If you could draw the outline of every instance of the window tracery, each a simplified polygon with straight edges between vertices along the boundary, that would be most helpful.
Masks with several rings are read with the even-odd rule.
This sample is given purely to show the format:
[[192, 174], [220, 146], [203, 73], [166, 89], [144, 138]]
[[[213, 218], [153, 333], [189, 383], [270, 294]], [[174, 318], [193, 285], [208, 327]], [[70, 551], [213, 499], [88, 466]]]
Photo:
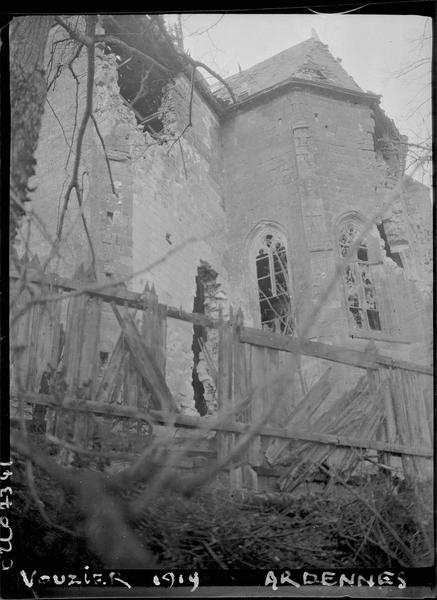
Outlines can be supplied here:
[[[360, 330], [381, 331], [380, 306], [372, 276], [370, 264], [368, 243], [364, 239], [348, 258], [348, 263], [343, 272], [343, 284], [347, 308], [350, 321], [353, 327]], [[360, 227], [356, 220], [348, 219], [342, 223], [338, 238], [338, 244], [341, 257], [346, 259], [352, 245], [360, 234]]]
[[256, 275], [258, 287], [258, 295], [261, 318], [261, 326], [265, 329], [290, 335], [293, 333], [294, 327], [290, 294], [290, 288], [286, 246], [282, 237], [276, 232], [263, 234], [257, 247], [256, 262]]

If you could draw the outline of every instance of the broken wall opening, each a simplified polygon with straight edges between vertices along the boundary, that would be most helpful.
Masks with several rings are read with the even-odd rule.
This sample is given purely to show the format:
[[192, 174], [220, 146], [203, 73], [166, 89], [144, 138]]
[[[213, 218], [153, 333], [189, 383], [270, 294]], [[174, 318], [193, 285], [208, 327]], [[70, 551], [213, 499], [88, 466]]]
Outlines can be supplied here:
[[[214, 340], [214, 332], [201, 325], [193, 324], [193, 340], [192, 345], [193, 357], [192, 384], [194, 392], [195, 407], [201, 416], [214, 413], [216, 409], [216, 379], [214, 375], [216, 369], [217, 345]], [[196, 293], [193, 305], [193, 311], [212, 317], [216, 307], [216, 295], [221, 285], [217, 281], [218, 273], [206, 262], [201, 260], [197, 271], [196, 282]]]
[[[117, 61], [118, 82], [120, 90], [120, 94], [129, 108], [133, 111], [138, 124], [146, 131], [156, 138], [165, 129], [167, 113], [172, 112], [172, 106], [167, 93], [169, 86], [173, 81], [174, 74], [180, 71], [179, 58], [162, 29], [158, 23], [158, 16], [137, 15], [104, 16], [103, 21], [106, 32], [121, 40], [118, 44], [116, 39], [106, 42], [105, 54], [115, 53]], [[156, 62], [147, 63], [124, 45], [128, 45], [148, 56]]]
[[[202, 344], [206, 342], [207, 338], [207, 332], [204, 326], [194, 324], [193, 327], [194, 332], [192, 345], [193, 357], [192, 382], [194, 393], [195, 407], [201, 416], [207, 415], [207, 407], [204, 395], [205, 391], [204, 385], [200, 380], [198, 375], [197, 368], [200, 358], [200, 354], [202, 350]], [[196, 293], [193, 305], [193, 311], [203, 314], [205, 313], [205, 307], [204, 302], [205, 298], [203, 282], [199, 273], [200, 269], [198, 267], [198, 274], [196, 277]]]
[[390, 175], [396, 178], [405, 171], [406, 158], [408, 146], [407, 142], [408, 138], [399, 132], [393, 120], [388, 118], [384, 112], [379, 106], [375, 106], [372, 115], [375, 124], [373, 134], [374, 150], [378, 157], [381, 157], [387, 165]]
[[383, 241], [384, 241], [385, 247], [386, 256], [391, 259], [401, 268], [403, 268], [402, 260], [399, 252], [392, 252], [387, 237], [384, 227], [384, 224], [381, 220], [381, 223], [376, 225], [380, 236]]

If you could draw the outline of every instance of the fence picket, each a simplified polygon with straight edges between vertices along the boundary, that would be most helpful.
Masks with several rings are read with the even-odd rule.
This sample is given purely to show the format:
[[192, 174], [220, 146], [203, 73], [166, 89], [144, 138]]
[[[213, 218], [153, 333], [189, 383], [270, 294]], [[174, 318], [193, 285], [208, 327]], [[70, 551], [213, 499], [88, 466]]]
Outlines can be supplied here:
[[[408, 415], [404, 392], [402, 385], [402, 376], [400, 371], [396, 369], [390, 370], [390, 391], [393, 403], [397, 434], [400, 444], [408, 443], [410, 439], [408, 428]], [[402, 455], [402, 461], [403, 469], [405, 476], [411, 480], [414, 480], [416, 472], [413, 458], [410, 456]]]
[[177, 406], [166, 383], [165, 379], [162, 373], [157, 367], [152, 355], [143, 342], [139, 334], [132, 316], [127, 312], [123, 316], [114, 304], [111, 305], [121, 327], [135, 364], [137, 370], [141, 375], [152, 394], [154, 399], [160, 406], [163, 410], [178, 411]]
[[[241, 309], [235, 313], [230, 307], [229, 320], [208, 321], [205, 316], [180, 312], [181, 319], [219, 328], [219, 345], [217, 388], [219, 413], [222, 414], [250, 396], [250, 406], [230, 420], [228, 429], [218, 427], [216, 438], [219, 458], [227, 457], [250, 424], [256, 422], [268, 406], [279, 401], [277, 409], [266, 426], [253, 439], [249, 447], [230, 465], [229, 475], [232, 486], [258, 488], [256, 468], [266, 466], [262, 450], [268, 448], [266, 455], [273, 465], [291, 440], [302, 439], [308, 452], [323, 443], [325, 452], [337, 453], [343, 465], [348, 465], [348, 446], [384, 452], [384, 461], [390, 463], [390, 455], [400, 449], [404, 472], [409, 479], [425, 481], [432, 477], [432, 463], [428, 449], [432, 448], [432, 383], [430, 368], [391, 359], [378, 354], [374, 342], [369, 343], [364, 353], [317, 342], [304, 341], [244, 327]], [[78, 294], [68, 300], [64, 350], [65, 378], [70, 396], [79, 396], [97, 406], [114, 402], [122, 388], [125, 407], [117, 407], [123, 417], [133, 420], [140, 440], [144, 421], [134, 413], [154, 413], [152, 405], [176, 413], [177, 408], [165, 380], [167, 317], [179, 318], [170, 307], [159, 303], [155, 289], [147, 285], [142, 295], [120, 289]], [[335, 425], [332, 429], [324, 427], [322, 418], [312, 420], [315, 413], [331, 390], [326, 372], [293, 410], [291, 387], [284, 390], [282, 398], [274, 397], [268, 382], [276, 379], [283, 365], [296, 360], [299, 353], [365, 369], [370, 393], [374, 400], [374, 406], [356, 401], [367, 393], [359, 387], [336, 401], [330, 417]], [[26, 392], [42, 392], [41, 380], [49, 365], [57, 369], [62, 341], [61, 301], [48, 304], [33, 304], [11, 328], [12, 345], [22, 345], [21, 351], [13, 352], [15, 372]], [[107, 302], [115, 298], [118, 305], [125, 303], [124, 311], [113, 307], [122, 331], [97, 390], [98, 347], [102, 302]], [[87, 411], [69, 413], [75, 415], [73, 426], [62, 409], [55, 428], [57, 437], [62, 439], [73, 432], [75, 445], [87, 444]], [[63, 280], [60, 285], [74, 290], [90, 282], [82, 264], [75, 274], [73, 283]], [[33, 283], [53, 294], [57, 280], [49, 275]], [[305, 432], [301, 438], [294, 428], [310, 420], [320, 428], [319, 433]], [[14, 314], [31, 299], [25, 287], [14, 302]], [[128, 307], [142, 311], [141, 328], [137, 327]], [[353, 416], [347, 412], [347, 401], [356, 403]], [[34, 403], [49, 408], [52, 412], [56, 404]], [[40, 268], [36, 257], [31, 264], [34, 271]], [[383, 428], [376, 431], [381, 419], [381, 411], [384, 415]], [[177, 425], [184, 421], [183, 415], [175, 415]], [[12, 287], [19, 290], [19, 279]], [[314, 452], [314, 456], [322, 456], [324, 452]], [[364, 442], [355, 440], [358, 433]], [[332, 448], [336, 443], [343, 448]], [[124, 415], [122, 408], [130, 409]], [[104, 419], [105, 411], [98, 413]]]
[[[234, 342], [233, 338], [234, 332], [234, 323], [232, 306], [230, 307], [229, 314], [229, 320], [223, 323], [219, 329], [219, 354], [218, 361], [219, 367], [218, 390], [217, 388], [219, 413], [224, 414], [231, 409], [234, 403], [233, 358]], [[217, 449], [218, 459], [220, 460], [228, 456], [231, 452], [238, 438], [237, 434], [225, 432], [218, 432], [216, 437], [217, 439]], [[240, 468], [232, 461], [229, 465], [229, 475], [231, 488], [241, 487], [242, 477]]]
[[142, 337], [146, 347], [150, 349], [155, 359], [156, 365], [163, 375], [165, 375], [165, 367], [166, 359], [165, 355], [167, 328], [167, 315], [164, 306], [158, 304], [158, 299], [154, 286], [149, 290], [147, 285], [143, 293], [145, 303], [142, 315]]
[[[64, 355], [65, 377], [68, 390], [73, 393], [80, 391], [81, 396], [86, 399], [93, 399], [97, 382], [96, 377], [96, 370], [101, 308], [101, 300], [85, 294], [70, 299], [68, 306]], [[76, 445], [87, 446], [88, 438], [89, 420], [84, 416], [78, 416], [73, 422], [73, 440]], [[76, 278], [85, 284], [94, 282], [94, 277], [81, 263], [75, 274]], [[72, 457], [68, 456], [67, 461]]]

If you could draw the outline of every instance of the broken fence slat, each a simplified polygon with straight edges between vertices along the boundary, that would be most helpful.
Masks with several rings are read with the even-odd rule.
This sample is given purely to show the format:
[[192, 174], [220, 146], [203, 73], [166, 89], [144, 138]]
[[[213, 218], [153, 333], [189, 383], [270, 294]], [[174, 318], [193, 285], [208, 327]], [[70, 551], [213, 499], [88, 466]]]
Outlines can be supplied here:
[[[314, 413], [318, 408], [323, 400], [327, 397], [331, 390], [329, 379], [331, 368], [328, 368], [326, 372], [322, 375], [316, 383], [299, 402], [296, 408], [293, 412], [285, 426], [302, 425], [302, 422], [309, 421], [310, 415]], [[276, 439], [270, 444], [265, 453], [266, 460], [272, 465], [276, 463], [285, 449], [289, 446], [290, 442]]]
[[[234, 405], [249, 396], [246, 351], [246, 345], [240, 342], [240, 333], [243, 322], [243, 314], [241, 310], [238, 310], [232, 323], [232, 339], [231, 341], [232, 353], [231, 377], [232, 381], [232, 400]], [[253, 466], [262, 464], [261, 443], [261, 438], [258, 436], [253, 436], [249, 446], [239, 454], [239, 460], [242, 464], [241, 473], [242, 474], [241, 485], [246, 488], [254, 489], [258, 489], [258, 478], [257, 473], [253, 470]], [[250, 423], [251, 419], [251, 410], [244, 409], [237, 417], [238, 421], [244, 423]], [[233, 440], [238, 444], [241, 436], [234, 436]]]
[[39, 349], [39, 336], [41, 320], [43, 308], [44, 307], [36, 305], [31, 308], [31, 318], [29, 342], [29, 349], [27, 370], [26, 387], [28, 389], [37, 389], [39, 386], [39, 381], [37, 381], [37, 364]]
[[153, 287], [151, 292], [147, 286], [143, 293], [145, 306], [142, 313], [142, 325], [141, 327], [142, 339], [145, 345], [153, 354], [157, 368], [165, 375], [165, 363], [166, 359], [165, 355], [166, 347], [166, 312], [163, 306], [158, 304], [158, 298]]
[[96, 402], [107, 403], [109, 402], [113, 392], [116, 380], [118, 376], [124, 360], [128, 352], [123, 340], [123, 336], [121, 333], [114, 347], [102, 379], [98, 388], [96, 395]]
[[[259, 418], [257, 401], [254, 397], [253, 392], [253, 381], [252, 377], [253, 363], [253, 347], [249, 345], [240, 343], [239, 347], [242, 353], [242, 364], [245, 370], [239, 374], [240, 378], [240, 386], [244, 386], [241, 398], [250, 398], [250, 403], [245, 411], [247, 423], [255, 421]], [[262, 465], [263, 461], [261, 438], [258, 434], [253, 439], [247, 450], [247, 456], [249, 463], [252, 467]]]
[[152, 396], [158, 403], [162, 410], [177, 411], [179, 410], [160, 370], [156, 366], [154, 360], [142, 341], [132, 316], [127, 312], [123, 317], [113, 302], [112, 307], [117, 319], [124, 334], [126, 342], [133, 357], [136, 368], [146, 383], [152, 394]]
[[[358, 435], [366, 439], [374, 439], [383, 417], [379, 393], [370, 395], [368, 389], [368, 383], [364, 375], [352, 389], [347, 391], [339, 398], [322, 414], [310, 424], [312, 429], [325, 434], [338, 436], [342, 438], [354, 438]], [[315, 464], [320, 464], [329, 459], [346, 471], [352, 470], [360, 459], [359, 452], [353, 451], [351, 447], [335, 448], [299, 442], [292, 447], [287, 459], [289, 466], [279, 482], [281, 489], [290, 492], [304, 481]]]
[[81, 357], [80, 372], [80, 382], [89, 381], [90, 391], [90, 398], [94, 400], [96, 392], [98, 370], [96, 367], [99, 363], [99, 352], [100, 332], [102, 308], [102, 301], [98, 298], [88, 298], [85, 309], [85, 320], [84, 345]]
[[[232, 307], [230, 307], [230, 317], [228, 321], [223, 322], [219, 330], [219, 354], [218, 358], [219, 370], [218, 388], [217, 391], [219, 412], [224, 413], [232, 407], [234, 403], [233, 392], [233, 383], [232, 379], [234, 371], [233, 366], [233, 342]], [[231, 432], [220, 430], [217, 435], [217, 452], [219, 460], [223, 459], [231, 453], [237, 437]], [[241, 480], [241, 471], [235, 469], [232, 463], [229, 465], [230, 481], [231, 487], [239, 487]]]
[[[406, 372], [398, 372], [395, 376], [395, 381], [396, 397], [393, 391], [393, 396], [399, 430], [399, 441], [404, 444], [408, 444], [417, 439], [421, 443], [427, 444], [432, 442], [431, 436], [426, 436], [427, 430], [426, 424], [421, 421], [421, 414], [420, 405], [422, 400], [420, 391], [417, 380], [414, 374]], [[425, 481], [432, 479], [433, 473], [432, 465], [418, 457], [406, 457], [402, 460], [405, 462], [405, 471], [412, 479]]]
[[[251, 421], [257, 423], [262, 416], [265, 405], [265, 388], [264, 384], [266, 375], [265, 373], [264, 348], [256, 347], [251, 347], [246, 345], [247, 355], [247, 367], [249, 371], [249, 375], [246, 380], [247, 390], [246, 394], [250, 399], [250, 411]], [[251, 466], [261, 466], [264, 462], [263, 458], [261, 438], [257, 434], [253, 439], [248, 449], [248, 455]], [[254, 392], [259, 389], [259, 393]]]

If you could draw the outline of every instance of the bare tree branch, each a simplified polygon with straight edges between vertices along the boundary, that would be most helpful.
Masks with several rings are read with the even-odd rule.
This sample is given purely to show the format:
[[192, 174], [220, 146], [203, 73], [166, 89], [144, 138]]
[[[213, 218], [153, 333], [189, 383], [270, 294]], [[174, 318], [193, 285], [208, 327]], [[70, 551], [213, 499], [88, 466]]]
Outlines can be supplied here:
[[85, 35], [76, 29], [70, 26], [69, 23], [59, 16], [55, 16], [55, 21], [65, 29], [73, 39], [78, 41], [85, 46], [89, 47], [93, 45], [93, 39], [89, 35]]
[[130, 101], [130, 106], [133, 107], [133, 105], [137, 103], [139, 99], [140, 99], [145, 95], [146, 91], [146, 84], [150, 74], [151, 74], [153, 68], [152, 64], [146, 71], [143, 67], [143, 73], [141, 79], [140, 86], [135, 96], [131, 102]]
[[[193, 66], [192, 71], [191, 81], [190, 94], [188, 110], [188, 122], [185, 126], [179, 136], [174, 140], [167, 153], [168, 155], [172, 149], [177, 142], [180, 142], [180, 140], [188, 129], [192, 126], [192, 110], [194, 93], [194, 89], [195, 75], [196, 68], [197, 67]], [[184, 167], [185, 169], [185, 162]]]
[[231, 88], [224, 78], [221, 77], [217, 72], [212, 70], [209, 66], [202, 62], [193, 59], [187, 55], [177, 52], [185, 59], [194, 67], [198, 68], [202, 68], [219, 81], [225, 88], [228, 92], [234, 104], [238, 103], [237, 102], [236, 98]]
[[93, 43], [99, 43], [104, 42], [104, 43], [117, 45], [124, 50], [140, 59], [144, 62], [151, 64], [168, 74], [173, 74], [172, 70], [162, 64], [156, 60], [152, 57], [146, 54], [134, 47], [124, 42], [120, 39], [111, 35], [102, 34], [94, 36]]
[[46, 98], [46, 101], [55, 118], [59, 125], [63, 135], [65, 141], [67, 145], [67, 147], [70, 147], [70, 143], [69, 143], [65, 133], [65, 131], [61, 122], [53, 107], [48, 98]]
[[[231, 88], [224, 78], [221, 77], [216, 71], [212, 70], [209, 66], [202, 62], [193, 59], [188, 55], [184, 52], [176, 49], [177, 54], [184, 60], [190, 63], [192, 67], [198, 68], [202, 68], [205, 70], [222, 84], [226, 89], [231, 97], [234, 105], [237, 101], [234, 94]], [[158, 25], [164, 36], [168, 37], [168, 33], [166, 29], [162, 20], [158, 15], [154, 15], [154, 20]]]
[[[78, 177], [80, 164], [81, 163], [83, 142], [88, 122], [92, 114], [93, 108], [93, 99], [95, 60], [94, 44], [87, 44], [87, 82], [86, 103], [81, 123], [77, 137], [75, 161], [70, 182], [64, 197], [64, 201], [59, 220], [56, 237], [56, 244], [59, 244], [61, 240], [64, 221], [70, 198], [72, 191], [75, 191], [87, 240], [89, 245], [91, 256], [91, 267], [96, 275], [95, 258], [95, 254], [91, 237], [86, 219], [82, 209], [83, 200], [82, 197], [82, 190], [80, 186]], [[94, 35], [96, 24], [96, 16], [88, 16], [86, 29], [88, 36], [92, 39]]]
[[111, 167], [105, 144], [96, 120], [93, 114], [91, 114], [91, 118], [100, 141], [102, 146], [108, 171], [111, 187], [112, 192], [118, 199], [118, 194], [115, 188]]
[[67, 168], [70, 159], [73, 148], [73, 144], [76, 133], [77, 125], [77, 119], [79, 104], [79, 79], [74, 71], [73, 66], [74, 61], [78, 58], [82, 49], [82, 45], [79, 45], [76, 50], [75, 54], [73, 55], [71, 59], [68, 63], [68, 68], [73, 77], [75, 81], [75, 106], [73, 128], [71, 140], [71, 144], [69, 146], [69, 152], [66, 161], [66, 166]]

